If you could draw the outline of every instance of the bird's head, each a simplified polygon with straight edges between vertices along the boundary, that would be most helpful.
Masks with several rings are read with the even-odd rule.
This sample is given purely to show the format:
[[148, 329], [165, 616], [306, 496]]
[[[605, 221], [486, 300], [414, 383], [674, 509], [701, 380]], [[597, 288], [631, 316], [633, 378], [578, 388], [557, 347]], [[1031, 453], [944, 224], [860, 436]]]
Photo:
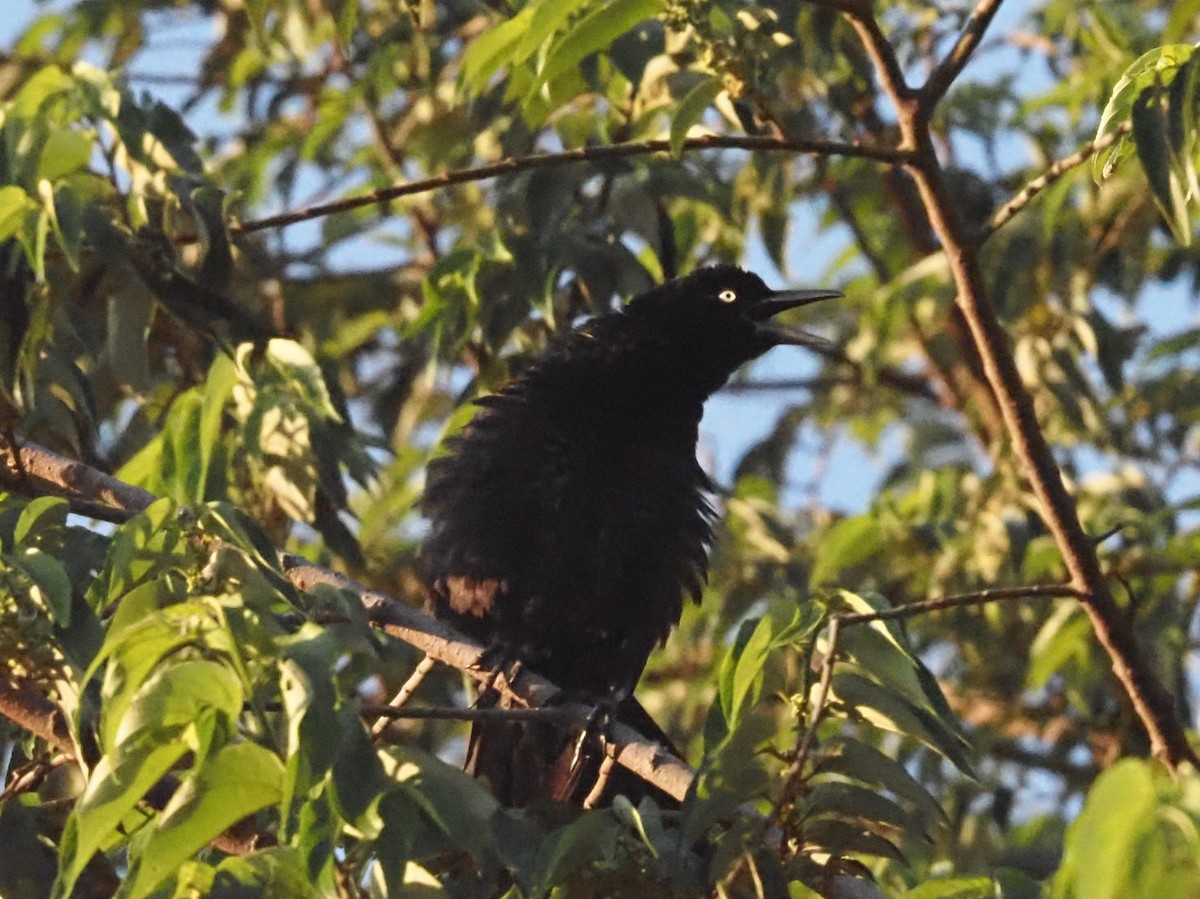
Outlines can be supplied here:
[[654, 328], [711, 359], [719, 359], [731, 374], [737, 367], [779, 345], [824, 346], [828, 343], [819, 337], [773, 320], [780, 313], [821, 300], [842, 296], [838, 290], [804, 289], [772, 290], [756, 275], [731, 265], [718, 265], [699, 269], [684, 277], [673, 280], [633, 299], [626, 307], [628, 313], [654, 323]]

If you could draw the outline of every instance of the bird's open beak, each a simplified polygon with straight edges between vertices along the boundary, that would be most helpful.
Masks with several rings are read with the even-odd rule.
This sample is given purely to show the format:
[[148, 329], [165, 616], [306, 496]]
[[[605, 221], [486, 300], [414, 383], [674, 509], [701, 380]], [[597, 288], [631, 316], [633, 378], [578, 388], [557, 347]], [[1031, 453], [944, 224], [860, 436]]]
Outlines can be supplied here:
[[772, 317], [785, 311], [827, 299], [837, 298], [844, 295], [838, 290], [807, 289], [777, 291], [755, 305], [747, 312], [754, 322], [758, 332], [768, 337], [773, 343], [805, 346], [830, 347], [829, 341], [815, 335], [771, 321]]

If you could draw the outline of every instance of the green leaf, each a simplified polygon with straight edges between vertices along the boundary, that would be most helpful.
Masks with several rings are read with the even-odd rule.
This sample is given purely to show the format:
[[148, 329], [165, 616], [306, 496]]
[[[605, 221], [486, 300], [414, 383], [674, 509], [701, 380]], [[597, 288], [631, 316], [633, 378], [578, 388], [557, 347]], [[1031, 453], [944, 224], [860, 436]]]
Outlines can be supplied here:
[[1086, 662], [1093, 652], [1092, 630], [1089, 620], [1080, 607], [1075, 602], [1063, 602], [1045, 621], [1030, 647], [1030, 663], [1026, 671], [1025, 680], [1027, 689], [1036, 690], [1044, 688], [1051, 677], [1065, 668], [1072, 662]]
[[810, 589], [833, 583], [842, 570], [866, 561], [882, 549], [884, 541], [874, 517], [868, 514], [844, 519], [832, 527], [822, 540], [809, 579]]
[[147, 682], [154, 676], [166, 676], [155, 669], [161, 659], [194, 641], [195, 633], [179, 626], [186, 616], [206, 616], [206, 611], [200, 603], [187, 603], [174, 606], [169, 610], [157, 610], [158, 584], [152, 581], [133, 590], [124, 597], [110, 625], [107, 639], [92, 664], [84, 681], [89, 680], [102, 665], [108, 663], [101, 689], [105, 711], [101, 724], [101, 743], [106, 752], [115, 752], [120, 738], [119, 731], [128, 711]]
[[39, 830], [39, 809], [29, 808], [19, 800], [0, 803], [0, 895], [7, 897], [36, 897], [50, 895], [56, 872], [56, 860], [52, 847], [45, 845]]
[[513, 57], [513, 63], [526, 60], [538, 53], [547, 39], [557, 31], [567, 20], [571, 14], [589, 5], [590, 0], [539, 0], [530, 5], [534, 15], [527, 27], [523, 29]]
[[20, 231], [24, 224], [26, 212], [35, 207], [34, 202], [23, 188], [13, 185], [5, 185], [0, 188], [0, 241], [6, 240], [14, 236]]
[[12, 111], [16, 116], [31, 119], [37, 116], [46, 100], [55, 95], [71, 90], [73, 79], [57, 65], [47, 65], [26, 80], [12, 100]]
[[199, 460], [199, 482], [197, 486], [197, 493], [201, 500], [208, 500], [208, 479], [222, 432], [222, 424], [227, 403], [238, 380], [238, 370], [230, 357], [219, 353], [214, 360], [205, 383], [202, 403], [198, 422], [197, 445]]
[[153, 824], [135, 859], [131, 859], [130, 872], [122, 892], [131, 899], [140, 899], [151, 894], [184, 862], [198, 852], [214, 838], [241, 819], [280, 800], [284, 763], [274, 754], [255, 743], [241, 742], [224, 747], [191, 779], [176, 792]]
[[[938, 719], [947, 732], [958, 735], [964, 745], [958, 721], [945, 699], [934, 675], [912, 649], [899, 622], [894, 620], [878, 620], [842, 628], [839, 633], [838, 651], [856, 662], [862, 672], [885, 687], [899, 692], [907, 701]], [[854, 612], [871, 614], [893, 608], [878, 594], [859, 595], [844, 590], [838, 592], [838, 598]]]
[[897, 847], [890, 841], [853, 823], [834, 819], [822, 819], [806, 824], [804, 829], [805, 841], [822, 847], [837, 855], [844, 855], [848, 853], [860, 853], [898, 860], [903, 858]]
[[562, 890], [564, 884], [574, 881], [592, 860], [615, 855], [617, 842], [622, 837], [622, 828], [609, 813], [602, 811], [586, 813], [570, 824], [557, 830], [546, 839], [539, 848], [537, 861], [538, 877], [534, 889], [534, 895], [548, 895], [555, 886]]
[[10, 560], [27, 574], [44, 596], [45, 603], [51, 614], [56, 625], [64, 628], [69, 626], [71, 617], [72, 589], [70, 577], [60, 560], [34, 547], [28, 547], [10, 556]]
[[[1160, 80], [1169, 80], [1166, 75], [1184, 64], [1193, 54], [1194, 48], [1187, 44], [1171, 44], [1148, 51], [1128, 67], [1118, 81], [1102, 114], [1095, 138], [1099, 140], [1130, 119], [1133, 106], [1144, 90]], [[1097, 184], [1110, 176], [1120, 162], [1129, 155], [1130, 149], [1123, 138], [1104, 153], [1098, 154], [1093, 159], [1093, 177]]]
[[715, 78], [707, 78], [691, 89], [678, 104], [670, 128], [669, 140], [671, 155], [677, 159], [681, 157], [683, 144], [690, 129], [701, 120], [702, 116], [723, 89], [721, 82]]
[[987, 877], [972, 877], [968, 878], [941, 878], [928, 881], [904, 893], [904, 899], [995, 899], [998, 895], [997, 884]]
[[17, 236], [24, 250], [28, 261], [39, 283], [45, 282], [45, 260], [47, 240], [51, 227], [49, 214], [44, 208], [38, 209], [31, 204], [26, 210]]
[[49, 528], [59, 528], [65, 525], [70, 506], [66, 499], [47, 496], [35, 498], [25, 505], [14, 529], [14, 540], [19, 544], [35, 538]]
[[841, 670], [833, 675], [832, 690], [837, 698], [853, 707], [866, 720], [878, 727], [916, 739], [953, 762], [962, 772], [974, 777], [970, 763], [964, 752], [969, 746], [957, 731], [949, 729], [936, 717], [924, 709], [910, 702], [902, 695], [887, 689], [868, 678], [851, 670]]
[[485, 785], [464, 773], [458, 768], [411, 747], [392, 746], [381, 754], [388, 779], [398, 784], [406, 795], [417, 803], [426, 819], [450, 840], [452, 844], [467, 852], [478, 862], [482, 863], [490, 857], [495, 849], [490, 825], [501, 807]]
[[[228, 664], [208, 659], [186, 659], [158, 668], [137, 692], [113, 736], [114, 751], [120, 751], [121, 746], [135, 739], [157, 739], [167, 732], [178, 734], [207, 713], [215, 713], [231, 732], [245, 700], [242, 682]], [[203, 750], [192, 745], [193, 750], [199, 752]]]
[[98, 849], [107, 842], [126, 815], [133, 809], [146, 793], [189, 749], [180, 741], [164, 741], [146, 747], [144, 751], [117, 757], [105, 755], [92, 771], [89, 781], [68, 820], [64, 830], [60, 848], [62, 863], [52, 899], [67, 899], [79, 875]]
[[189, 390], [178, 396], [173, 404], [164, 428], [164, 450], [162, 478], [159, 489], [182, 504], [189, 505], [201, 504], [204, 500], [203, 489], [207, 474], [203, 467], [202, 452], [203, 448], [198, 438], [203, 411], [203, 399], [197, 390]]
[[762, 618], [745, 622], [734, 645], [723, 660], [719, 676], [719, 696], [722, 710], [729, 729], [735, 727], [742, 714], [756, 703], [761, 693], [766, 662], [774, 651], [810, 637], [822, 621], [820, 610], [812, 607], [778, 606]]
[[1194, 772], [1185, 768], [1177, 784], [1155, 761], [1124, 759], [1105, 771], [1093, 784], [1080, 815], [1068, 830], [1062, 863], [1052, 883], [1053, 899], [1122, 899], [1134, 896], [1198, 899], [1200, 893], [1200, 780]]
[[336, 30], [337, 38], [343, 52], [351, 50], [351, 41], [358, 25], [360, 0], [339, 0], [335, 8]]
[[50, 131], [43, 146], [36, 171], [36, 180], [53, 182], [66, 175], [86, 167], [95, 146], [94, 138], [90, 135], [66, 128], [59, 128]]
[[835, 774], [850, 778], [864, 784], [886, 790], [917, 807], [928, 820], [945, 821], [945, 812], [920, 782], [915, 779], [901, 764], [874, 748], [852, 738], [841, 738], [827, 742], [817, 753], [814, 768], [815, 774]]
[[78, 271], [84, 235], [84, 208], [76, 190], [68, 184], [60, 185], [52, 194], [47, 193], [43, 194], [55, 238], [72, 270]]
[[1135, 100], [1131, 112], [1136, 149], [1154, 198], [1177, 241], [1185, 246], [1190, 245], [1192, 237], [1191, 220], [1188, 207], [1187, 175], [1182, 163], [1172, 150], [1168, 133], [1167, 117], [1162, 105], [1162, 91], [1154, 85], [1144, 90]]
[[832, 815], [862, 822], [868, 824], [885, 825], [902, 831], [914, 828], [914, 819], [900, 804], [877, 791], [857, 784], [840, 781], [826, 781], [817, 783], [803, 801], [806, 818], [824, 815]]
[[[252, 897], [288, 897], [292, 899], [320, 899], [324, 894], [310, 879], [303, 854], [297, 849], [287, 846], [277, 846], [259, 850], [247, 856], [226, 858], [217, 866], [211, 896], [215, 899], [248, 899]], [[356, 6], [358, 0], [353, 0], [347, 5]]]
[[340, 708], [341, 740], [332, 770], [333, 794], [338, 812], [345, 820], [357, 824], [368, 811], [375, 799], [387, 789], [388, 783], [378, 755], [354, 705], [348, 704]]
[[612, 0], [601, 5], [574, 25], [561, 40], [553, 45], [530, 91], [534, 94], [544, 85], [577, 66], [588, 56], [610, 45], [615, 39], [645, 20], [661, 12], [665, 7], [665, 0]]
[[464, 55], [461, 68], [462, 78], [475, 94], [482, 93], [491, 77], [498, 71], [508, 65], [515, 59], [523, 37], [532, 28], [537, 12], [536, 5], [531, 4], [510, 20], [502, 23], [474, 40]]

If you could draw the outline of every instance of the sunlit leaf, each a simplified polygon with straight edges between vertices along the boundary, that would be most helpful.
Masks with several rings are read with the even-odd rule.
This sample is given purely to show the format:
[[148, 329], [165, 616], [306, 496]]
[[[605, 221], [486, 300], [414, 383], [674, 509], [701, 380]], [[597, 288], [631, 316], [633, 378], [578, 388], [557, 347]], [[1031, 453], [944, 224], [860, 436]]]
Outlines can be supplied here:
[[193, 855], [224, 830], [246, 816], [279, 800], [283, 766], [277, 756], [255, 743], [243, 742], [224, 747], [191, 779], [178, 790], [151, 826], [152, 830], [141, 844], [138, 857], [133, 861], [125, 890], [130, 897], [148, 896], [185, 860]]

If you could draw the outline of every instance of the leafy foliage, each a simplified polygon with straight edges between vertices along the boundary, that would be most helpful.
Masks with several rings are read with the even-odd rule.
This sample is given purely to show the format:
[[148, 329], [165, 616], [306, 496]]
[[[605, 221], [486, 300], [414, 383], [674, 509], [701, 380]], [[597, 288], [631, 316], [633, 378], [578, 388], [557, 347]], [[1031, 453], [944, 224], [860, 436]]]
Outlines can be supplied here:
[[[1170, 779], [1144, 756], [1147, 737], [1094, 643], [1092, 621], [1072, 598], [962, 604], [896, 621], [893, 607], [986, 588], [1067, 580], [1056, 540], [1043, 524], [953, 296], [952, 268], [904, 171], [859, 154], [797, 153], [777, 143], [803, 139], [894, 148], [896, 121], [844, 3], [544, 0], [507, 4], [268, 0], [90, 0], [33, 16], [0, 59], [0, 429], [100, 467], [162, 498], [129, 522], [101, 523], [108, 497], [46, 497], [4, 457], [0, 470], [0, 761], [0, 893], [6, 896], [835, 895], [841, 882], [899, 897], [1196, 895], [1196, 774], [1185, 765]], [[774, 282], [838, 283], [848, 296], [819, 322], [835, 348], [806, 361], [782, 351], [740, 383], [737, 459], [706, 421], [701, 446], [725, 514], [704, 598], [650, 663], [638, 695], [699, 771], [681, 809], [619, 799], [604, 810], [506, 809], [458, 770], [463, 730], [455, 722], [402, 720], [375, 734], [364, 708], [393, 694], [419, 661], [413, 649], [370, 628], [358, 597], [329, 588], [299, 591], [275, 551], [300, 551], [414, 605], [421, 602], [414, 570], [423, 466], [483, 394], [523, 367], [555, 334], [661, 279], [716, 260], [742, 260]], [[955, 216], [977, 241], [982, 279], [1133, 636], [1191, 723], [1200, 429], [1195, 292], [1197, 4], [1041, 2], [989, 35], [929, 117]], [[915, 85], [956, 42], [965, 12], [896, 2], [877, 11], [902, 70]], [[7, 704], [12, 695], [53, 703], [66, 717], [57, 743]], [[412, 701], [448, 707], [467, 702], [459, 672], [436, 670]], [[1049, 176], [1036, 195], [1015, 192], [1093, 138], [1106, 147]], [[774, 150], [694, 145], [704, 137], [776, 139]], [[325, 204], [326, 209], [276, 228], [264, 216]], [[339, 201], [407, 182], [411, 192], [358, 203]]]

